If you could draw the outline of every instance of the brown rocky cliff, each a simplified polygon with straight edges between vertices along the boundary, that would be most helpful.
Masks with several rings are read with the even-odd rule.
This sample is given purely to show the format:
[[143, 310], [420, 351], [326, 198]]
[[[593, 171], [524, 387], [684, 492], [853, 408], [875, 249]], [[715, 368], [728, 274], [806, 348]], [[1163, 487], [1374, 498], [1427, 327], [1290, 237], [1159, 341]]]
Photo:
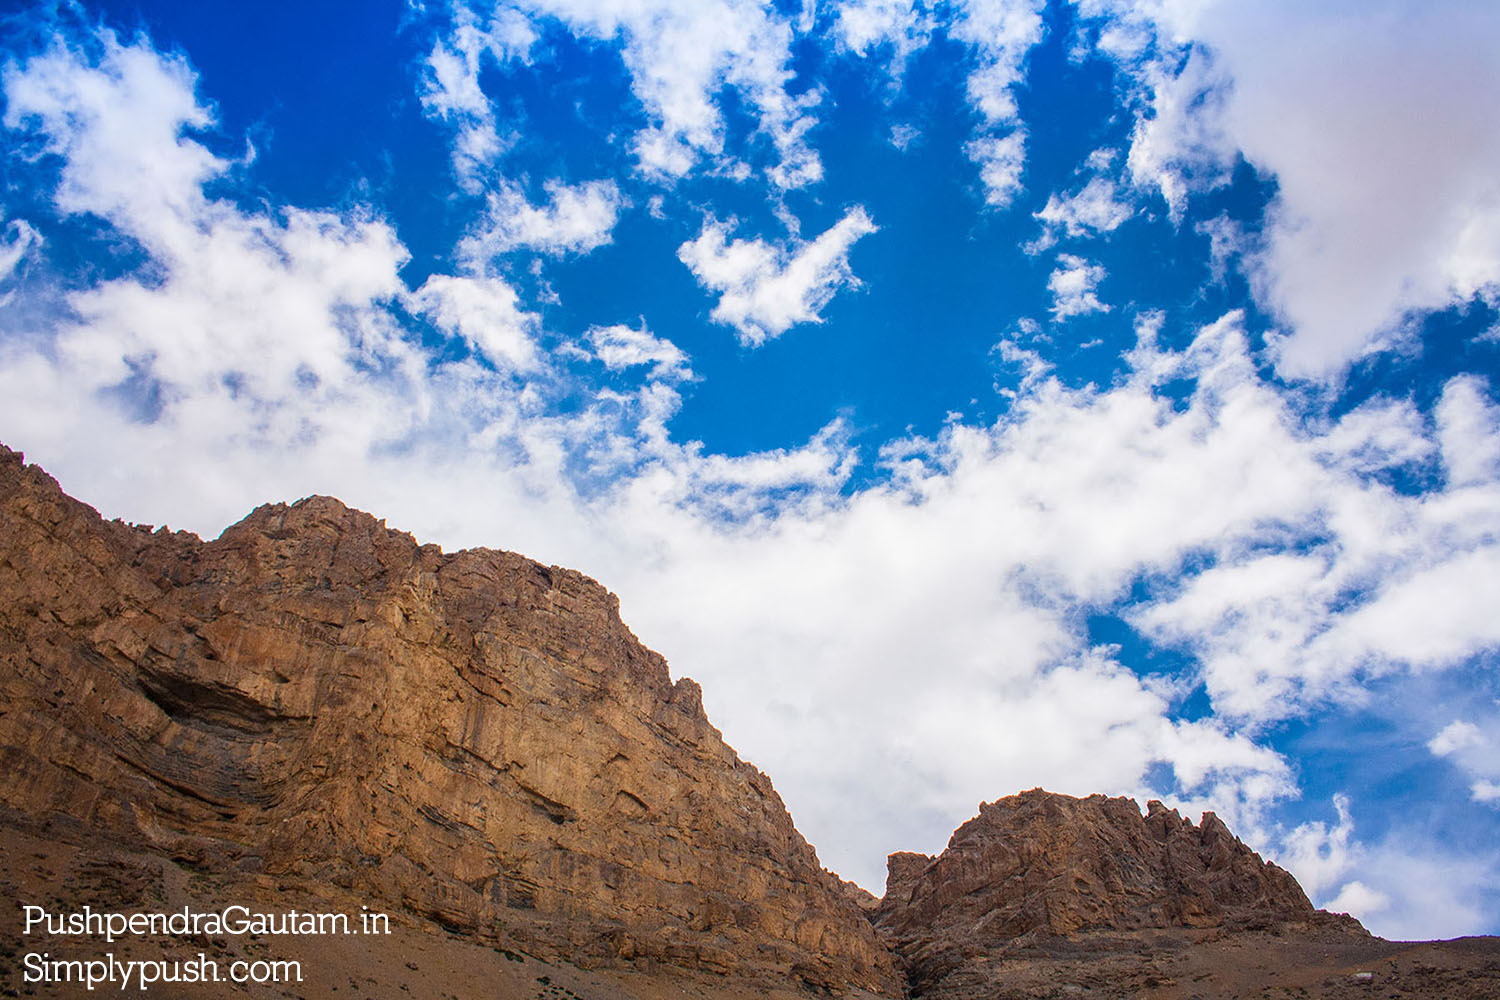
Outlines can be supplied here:
[[443, 553], [327, 497], [259, 508], [215, 541], [110, 522], [63, 494], [47, 475], [0, 445], [0, 768], [0, 803], [12, 821], [74, 837], [107, 836], [154, 847], [194, 864], [334, 883], [515, 949], [587, 964], [664, 964], [899, 993], [890, 957], [855, 904], [799, 835], [766, 775], [738, 759], [705, 718], [697, 684], [671, 680], [666, 664], [621, 624], [615, 597], [583, 575], [494, 550]]
[[920, 994], [969, 961], [984, 960], [1019, 942], [1094, 930], [1135, 931], [1150, 928], [1261, 929], [1322, 919], [1289, 872], [1264, 861], [1235, 837], [1216, 816], [1207, 812], [1198, 826], [1154, 801], [1144, 817], [1133, 800], [1096, 795], [1081, 799], [1037, 790], [982, 804], [979, 815], [959, 828], [938, 858], [904, 852], [890, 856], [887, 891], [873, 917], [878, 928], [904, 960], [913, 989]]

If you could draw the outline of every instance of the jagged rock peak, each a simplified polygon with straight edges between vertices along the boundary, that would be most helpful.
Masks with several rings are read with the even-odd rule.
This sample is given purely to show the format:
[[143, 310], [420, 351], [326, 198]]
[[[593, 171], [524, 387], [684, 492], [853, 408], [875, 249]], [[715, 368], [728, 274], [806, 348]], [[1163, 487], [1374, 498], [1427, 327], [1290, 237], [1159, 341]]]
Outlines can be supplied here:
[[0, 446], [0, 767], [0, 818], [75, 839], [113, 838], [207, 868], [337, 885], [505, 947], [586, 965], [678, 966], [761, 980], [900, 993], [891, 957], [856, 904], [801, 837], [766, 775], [739, 759], [706, 719], [697, 684], [671, 678], [664, 658], [642, 646], [620, 620], [615, 596], [582, 574], [486, 548], [446, 554], [328, 496], [260, 507], [214, 540], [105, 521], [17, 453]]
[[890, 857], [887, 890], [878, 912], [881, 924], [894, 928], [970, 912], [991, 933], [1010, 938], [1033, 932], [1066, 934], [1086, 928], [1191, 927], [1291, 919], [1310, 915], [1314, 908], [1291, 875], [1250, 850], [1210, 811], [1196, 825], [1154, 800], [1144, 817], [1134, 799], [1095, 795], [1080, 799], [1036, 789], [980, 805], [979, 815], [959, 827], [941, 856], [897, 853]]
[[1150, 928], [1258, 929], [1320, 918], [1292, 876], [1243, 845], [1213, 813], [1205, 813], [1198, 825], [1153, 800], [1144, 816], [1134, 800], [1095, 795], [1080, 799], [1036, 789], [980, 805], [979, 815], [959, 827], [939, 857], [902, 853], [889, 856], [887, 891], [873, 915], [877, 928], [902, 958], [910, 983], [919, 994], [958, 969], [1033, 940], [1062, 938], [1089, 931], [1137, 931]]

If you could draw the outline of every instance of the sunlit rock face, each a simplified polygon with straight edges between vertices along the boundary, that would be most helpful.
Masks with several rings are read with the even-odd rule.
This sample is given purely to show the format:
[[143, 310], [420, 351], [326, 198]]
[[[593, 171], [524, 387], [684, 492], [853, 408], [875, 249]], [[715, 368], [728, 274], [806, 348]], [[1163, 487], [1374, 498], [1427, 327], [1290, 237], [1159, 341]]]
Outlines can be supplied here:
[[799, 834], [767, 777], [739, 758], [705, 717], [696, 683], [671, 680], [663, 658], [642, 646], [619, 619], [616, 597], [582, 574], [483, 548], [446, 554], [328, 497], [261, 507], [216, 540], [105, 521], [16, 453], [0, 447], [0, 795], [8, 817], [36, 829], [145, 844], [194, 866], [341, 885], [508, 947], [588, 965], [682, 966], [742, 977], [899, 993], [892, 960], [860, 910]]
[[1317, 912], [1292, 876], [1249, 849], [1211, 812], [1197, 825], [1153, 801], [1144, 817], [1134, 800], [1096, 795], [1080, 799], [1037, 789], [981, 805], [979, 815], [960, 826], [939, 857], [902, 853], [890, 856], [887, 890], [874, 914], [875, 923], [904, 960], [913, 985], [921, 992], [968, 962], [998, 955], [1008, 948], [1100, 930], [1128, 932], [1169, 928], [1241, 930], [1268, 930], [1288, 925], [1336, 922], [1359, 934], [1355, 922]]

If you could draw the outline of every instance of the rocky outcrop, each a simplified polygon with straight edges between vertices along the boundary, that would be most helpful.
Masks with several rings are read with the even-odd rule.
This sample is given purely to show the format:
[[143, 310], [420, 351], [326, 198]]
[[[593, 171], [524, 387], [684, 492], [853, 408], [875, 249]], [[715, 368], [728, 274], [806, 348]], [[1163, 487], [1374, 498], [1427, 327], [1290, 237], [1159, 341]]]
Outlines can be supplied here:
[[1228, 930], [1262, 930], [1290, 922], [1313, 921], [1319, 916], [1290, 873], [1265, 861], [1238, 840], [1213, 813], [1205, 813], [1198, 826], [1155, 801], [1143, 816], [1134, 800], [1096, 795], [1081, 799], [1049, 793], [1038, 789], [982, 805], [978, 816], [961, 826], [938, 858], [904, 852], [889, 857], [887, 890], [873, 916], [877, 926], [903, 959], [913, 990], [921, 995], [968, 962], [987, 961], [1020, 943], [1099, 930], [1134, 931], [1155, 928], [1222, 928]]
[[670, 679], [667, 666], [621, 623], [614, 595], [578, 573], [485, 548], [447, 554], [326, 497], [261, 507], [215, 540], [103, 520], [14, 452], [0, 448], [0, 772], [0, 801], [11, 821], [66, 836], [113, 837], [202, 867], [329, 883], [417, 912], [498, 945], [584, 964], [674, 965], [766, 979], [899, 993], [891, 959], [854, 901], [801, 838], [767, 777], [739, 759], [705, 717], [696, 683]]

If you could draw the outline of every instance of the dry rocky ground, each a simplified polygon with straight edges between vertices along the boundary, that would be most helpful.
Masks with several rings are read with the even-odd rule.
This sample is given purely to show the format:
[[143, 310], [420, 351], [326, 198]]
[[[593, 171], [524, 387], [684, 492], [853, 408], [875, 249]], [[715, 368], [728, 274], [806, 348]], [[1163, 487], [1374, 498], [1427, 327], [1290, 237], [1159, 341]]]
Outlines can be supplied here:
[[[0, 896], [6, 918], [0, 930], [0, 997], [101, 997], [116, 990], [25, 983], [23, 959], [27, 953], [45, 953], [56, 959], [96, 959], [113, 950], [121, 963], [135, 959], [192, 961], [203, 952], [225, 972], [234, 960], [270, 959], [296, 962], [302, 980], [271, 985], [176, 985], [153, 988], [144, 995], [199, 1000], [217, 998], [411, 1000], [806, 1000], [809, 991], [799, 982], [750, 984], [736, 978], [642, 960], [627, 968], [584, 969], [564, 961], [549, 961], [474, 940], [474, 936], [398, 910], [390, 915], [390, 935], [216, 938], [177, 940], [125, 937], [110, 943], [36, 934], [24, 938], [16, 904], [27, 902], [61, 912], [82, 908], [174, 912], [186, 906], [202, 911], [237, 904], [265, 912], [358, 913], [368, 899], [327, 884], [192, 869], [155, 854], [97, 843], [84, 847], [7, 828], [0, 828], [0, 856], [4, 862]], [[874, 1000], [873, 995], [854, 988], [846, 994], [852, 1000]], [[133, 985], [126, 995], [141, 995]]]

